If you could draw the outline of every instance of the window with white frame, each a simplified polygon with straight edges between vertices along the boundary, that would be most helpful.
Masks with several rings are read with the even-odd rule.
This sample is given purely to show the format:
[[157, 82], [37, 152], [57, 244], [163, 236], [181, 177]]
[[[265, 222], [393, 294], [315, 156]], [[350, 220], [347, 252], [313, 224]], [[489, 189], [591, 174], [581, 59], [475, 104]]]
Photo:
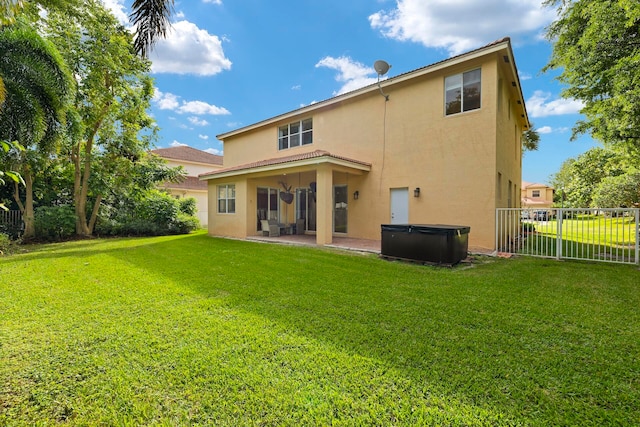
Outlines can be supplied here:
[[541, 197], [540, 196], [540, 190], [532, 190], [532, 197], [537, 198]]
[[308, 119], [301, 120], [287, 124], [278, 128], [278, 144], [279, 150], [287, 149], [303, 145], [307, 145], [312, 143], [313, 138], [312, 119], [308, 117]]
[[221, 185], [217, 186], [217, 195], [218, 213], [235, 213], [235, 184], [228, 184], [226, 185]]
[[476, 69], [467, 72], [446, 77], [445, 80], [445, 114], [450, 115], [468, 111], [480, 108], [481, 102], [481, 69]]

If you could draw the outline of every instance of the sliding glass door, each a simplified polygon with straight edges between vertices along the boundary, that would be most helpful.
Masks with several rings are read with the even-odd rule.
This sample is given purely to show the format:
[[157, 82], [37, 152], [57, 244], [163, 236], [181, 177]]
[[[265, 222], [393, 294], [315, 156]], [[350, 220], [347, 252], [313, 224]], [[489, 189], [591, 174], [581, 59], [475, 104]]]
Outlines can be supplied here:
[[303, 231], [316, 231], [316, 197], [315, 192], [313, 192], [311, 188], [298, 188], [296, 191], [296, 223], [304, 224], [304, 228]]
[[279, 216], [278, 189], [265, 187], [257, 187], [257, 230], [261, 230], [261, 220], [273, 219], [278, 220]]

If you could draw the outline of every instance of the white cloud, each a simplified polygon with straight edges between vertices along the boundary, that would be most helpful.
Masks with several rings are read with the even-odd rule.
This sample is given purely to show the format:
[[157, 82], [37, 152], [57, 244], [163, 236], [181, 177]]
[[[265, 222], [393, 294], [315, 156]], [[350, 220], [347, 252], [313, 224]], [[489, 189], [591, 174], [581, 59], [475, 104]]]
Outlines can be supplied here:
[[312, 100], [311, 102], [307, 104], [301, 103], [299, 106], [299, 108], [301, 108], [318, 103], [318, 101], [316, 100]]
[[199, 126], [205, 126], [210, 125], [208, 124], [210, 123], [203, 119], [199, 119], [199, 118], [195, 116], [192, 116], [188, 118], [188, 121], [194, 125]]
[[[231, 114], [226, 108], [217, 106], [201, 101], [180, 101], [180, 97], [171, 93], [165, 93], [156, 88], [155, 89], [153, 100], [160, 109], [165, 110], [172, 110], [180, 114], [207, 115], [227, 115]], [[198, 123], [194, 122], [192, 118], [188, 118], [192, 123], [201, 126], [208, 124], [209, 123], [203, 120]], [[205, 124], [199, 124], [203, 122]]]
[[342, 87], [333, 94], [337, 95], [352, 91], [377, 82], [377, 77], [370, 77], [371, 74], [377, 74], [372, 67], [368, 67], [348, 57], [343, 56], [336, 58], [328, 56], [318, 62], [314, 67], [324, 67], [339, 71], [335, 78], [337, 81], [343, 83]]
[[223, 155], [223, 151], [218, 149], [213, 148], [209, 148], [209, 149], [202, 150], [211, 154], [218, 155], [222, 156]]
[[301, 85], [298, 84], [298, 85], [291, 86], [293, 87], [290, 89], [295, 90], [299, 90], [301, 89]]
[[539, 134], [549, 134], [553, 132], [553, 129], [549, 126], [543, 126], [543, 127], [536, 129]]
[[171, 147], [187, 146], [187, 144], [182, 143], [176, 140], [173, 140], [170, 144]]
[[226, 115], [231, 113], [223, 107], [218, 107], [214, 105], [201, 101], [189, 101], [187, 102], [183, 101], [182, 105], [179, 107], [178, 112], [183, 113], [187, 113], [199, 115], [203, 115], [207, 114], [212, 115]]
[[221, 5], [222, 3], [222, 1], [220, 0], [203, 0], [204, 3], [212, 3], [217, 5]]
[[129, 25], [129, 20], [127, 12], [125, 11], [124, 0], [102, 0], [103, 5], [112, 12], [118, 21], [122, 24], [128, 27]]
[[533, 78], [531, 74], [526, 73], [519, 71], [518, 70], [518, 75], [520, 80], [522, 81], [529, 80]]
[[216, 36], [210, 34], [205, 30], [198, 28], [195, 24], [182, 20], [172, 24], [171, 29], [166, 38], [159, 40], [151, 53], [152, 65], [152, 72], [159, 73], [192, 74], [204, 76], [214, 75], [231, 68], [231, 61], [225, 56], [220, 39]]
[[551, 100], [551, 93], [537, 90], [526, 102], [526, 106], [530, 116], [534, 118], [561, 115], [578, 114], [584, 106], [583, 102], [573, 99], [566, 99], [558, 98]]
[[382, 10], [369, 16], [370, 26], [378, 30], [385, 36], [392, 39], [420, 43], [429, 48], [445, 48], [452, 56], [478, 47], [505, 36], [534, 32], [538, 32], [555, 18], [555, 9], [542, 7], [541, 0], [397, 0], [397, 8], [389, 10]]
[[153, 101], [157, 104], [160, 109], [167, 110], [174, 110], [179, 107], [178, 96], [170, 93], [164, 93], [155, 87], [154, 92]]
[[208, 135], [200, 134], [199, 133], [198, 137], [203, 140], [208, 140], [209, 138], [209, 136]]

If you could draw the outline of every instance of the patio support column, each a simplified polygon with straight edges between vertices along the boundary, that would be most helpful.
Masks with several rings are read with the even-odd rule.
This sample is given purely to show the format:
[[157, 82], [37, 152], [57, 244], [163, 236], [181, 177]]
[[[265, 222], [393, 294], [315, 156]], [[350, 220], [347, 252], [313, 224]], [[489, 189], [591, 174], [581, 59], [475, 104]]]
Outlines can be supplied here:
[[333, 172], [330, 166], [326, 164], [319, 164], [316, 173], [316, 207], [317, 211], [316, 234], [316, 244], [320, 246], [326, 245], [332, 243], [333, 213]]

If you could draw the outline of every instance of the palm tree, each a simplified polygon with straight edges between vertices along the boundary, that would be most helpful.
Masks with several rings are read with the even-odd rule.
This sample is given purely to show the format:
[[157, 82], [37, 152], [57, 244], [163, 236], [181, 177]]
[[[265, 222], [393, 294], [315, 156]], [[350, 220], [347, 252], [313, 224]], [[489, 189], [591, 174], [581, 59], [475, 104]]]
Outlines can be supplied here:
[[134, 0], [130, 17], [131, 22], [136, 29], [136, 34], [134, 44], [136, 51], [142, 56], [147, 57], [149, 52], [159, 37], [165, 37], [167, 31], [170, 27], [170, 18], [174, 11], [174, 0]]
[[21, 200], [17, 182], [14, 197], [23, 212], [25, 227], [25, 238], [35, 237], [33, 195], [33, 181], [37, 171], [39, 161], [45, 161], [54, 150], [57, 142], [64, 132], [64, 126], [73, 88], [72, 78], [60, 54], [52, 44], [41, 37], [33, 30], [19, 23], [0, 28], [0, 77], [6, 90], [4, 103], [0, 107], [0, 141], [10, 142], [17, 141], [25, 150], [14, 150], [13, 161], [24, 179], [26, 193], [24, 205]]

